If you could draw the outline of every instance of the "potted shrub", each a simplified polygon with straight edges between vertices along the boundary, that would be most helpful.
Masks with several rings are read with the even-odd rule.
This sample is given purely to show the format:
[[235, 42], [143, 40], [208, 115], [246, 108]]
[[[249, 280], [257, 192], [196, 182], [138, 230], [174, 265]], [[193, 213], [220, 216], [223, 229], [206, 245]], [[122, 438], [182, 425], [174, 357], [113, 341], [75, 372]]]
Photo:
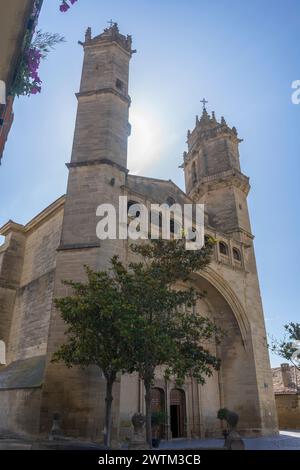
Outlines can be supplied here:
[[231, 450], [245, 450], [245, 444], [243, 440], [236, 430], [239, 419], [239, 415], [235, 412], [229, 410], [225, 408], [220, 408], [217, 414], [217, 418], [221, 420], [226, 422], [227, 428], [223, 430], [223, 434], [225, 442], [224, 447]]

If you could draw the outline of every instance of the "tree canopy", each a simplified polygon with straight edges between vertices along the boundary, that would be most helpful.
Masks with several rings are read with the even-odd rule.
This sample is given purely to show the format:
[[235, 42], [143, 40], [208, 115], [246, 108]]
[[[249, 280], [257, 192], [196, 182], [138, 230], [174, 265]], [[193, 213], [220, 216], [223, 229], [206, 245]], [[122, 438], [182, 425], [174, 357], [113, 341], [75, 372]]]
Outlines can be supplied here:
[[55, 300], [56, 307], [60, 310], [63, 319], [67, 325], [67, 340], [54, 355], [53, 361], [64, 361], [68, 367], [79, 365], [85, 367], [91, 364], [98, 365], [105, 377], [107, 383], [106, 398], [106, 445], [110, 443], [112, 388], [118, 373], [128, 373], [137, 372], [144, 382], [145, 390], [147, 439], [151, 443], [151, 392], [156, 368], [160, 366], [164, 368], [166, 378], [174, 377], [177, 383], [182, 383], [187, 375], [194, 377], [202, 385], [207, 377], [220, 367], [220, 361], [215, 355], [210, 345], [221, 341], [222, 333], [213, 320], [203, 316], [197, 309], [197, 301], [205, 293], [196, 291], [188, 281], [191, 273], [204, 269], [210, 262], [214, 242], [211, 238], [201, 250], [187, 251], [183, 240], [157, 240], [130, 246], [136, 260], [127, 266], [116, 256], [112, 258], [109, 270], [96, 272], [85, 266], [87, 282], [64, 281], [72, 290], [71, 295]]

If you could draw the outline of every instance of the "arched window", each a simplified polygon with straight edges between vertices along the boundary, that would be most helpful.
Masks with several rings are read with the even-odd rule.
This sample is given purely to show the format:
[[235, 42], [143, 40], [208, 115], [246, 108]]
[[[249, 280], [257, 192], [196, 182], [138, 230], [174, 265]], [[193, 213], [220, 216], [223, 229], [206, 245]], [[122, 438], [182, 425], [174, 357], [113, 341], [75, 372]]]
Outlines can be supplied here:
[[222, 255], [228, 256], [228, 247], [226, 243], [221, 241], [219, 243], [219, 250]]
[[125, 89], [125, 85], [123, 81], [117, 78], [116, 81], [116, 86], [119, 90], [124, 91]]
[[129, 210], [131, 206], [132, 206], [136, 204], [138, 204], [138, 202], [131, 200], [129, 200], [127, 204], [127, 209]]
[[196, 164], [194, 161], [192, 164], [192, 180], [193, 184], [197, 182], [197, 171]]
[[177, 202], [175, 200], [173, 197], [169, 196], [168, 198], [167, 196], [166, 203], [169, 207], [170, 207]]
[[234, 260], [239, 261], [240, 263], [241, 259], [241, 255], [240, 251], [236, 248], [234, 246], [233, 251], [233, 256]]
[[[132, 200], [129, 200], [127, 204], [127, 211], [129, 215], [129, 209], [133, 206], [137, 204], [141, 204], [137, 202]], [[137, 209], [135, 216], [131, 215], [129, 216], [132, 217], [139, 217], [140, 213], [139, 209], [138, 211]]]

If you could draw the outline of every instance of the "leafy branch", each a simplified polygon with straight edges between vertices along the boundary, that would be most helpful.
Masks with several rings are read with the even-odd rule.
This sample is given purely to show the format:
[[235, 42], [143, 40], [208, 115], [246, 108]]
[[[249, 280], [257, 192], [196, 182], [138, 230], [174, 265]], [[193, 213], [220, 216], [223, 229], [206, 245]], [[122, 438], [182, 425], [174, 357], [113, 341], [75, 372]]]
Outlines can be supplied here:
[[289, 361], [300, 371], [300, 324], [291, 322], [284, 326], [285, 334], [282, 339], [271, 338], [271, 343], [269, 347], [272, 352], [277, 355]]

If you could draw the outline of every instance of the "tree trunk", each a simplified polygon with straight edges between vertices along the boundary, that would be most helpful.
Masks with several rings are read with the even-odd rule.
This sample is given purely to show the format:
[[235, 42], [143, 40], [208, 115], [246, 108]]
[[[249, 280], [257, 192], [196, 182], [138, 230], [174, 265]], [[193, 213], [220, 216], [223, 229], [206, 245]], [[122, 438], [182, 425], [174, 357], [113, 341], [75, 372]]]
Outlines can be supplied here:
[[152, 436], [151, 415], [151, 389], [152, 381], [148, 379], [149, 380], [145, 379], [144, 382], [145, 390], [145, 394], [146, 414], [146, 440], [150, 447], [150, 450], [152, 447]]
[[112, 405], [113, 397], [112, 393], [113, 385], [115, 379], [110, 377], [111, 378], [106, 378], [106, 396], [105, 401], [106, 405], [105, 410], [105, 427], [104, 440], [104, 444], [106, 447], [110, 447], [111, 441], [112, 416]]

